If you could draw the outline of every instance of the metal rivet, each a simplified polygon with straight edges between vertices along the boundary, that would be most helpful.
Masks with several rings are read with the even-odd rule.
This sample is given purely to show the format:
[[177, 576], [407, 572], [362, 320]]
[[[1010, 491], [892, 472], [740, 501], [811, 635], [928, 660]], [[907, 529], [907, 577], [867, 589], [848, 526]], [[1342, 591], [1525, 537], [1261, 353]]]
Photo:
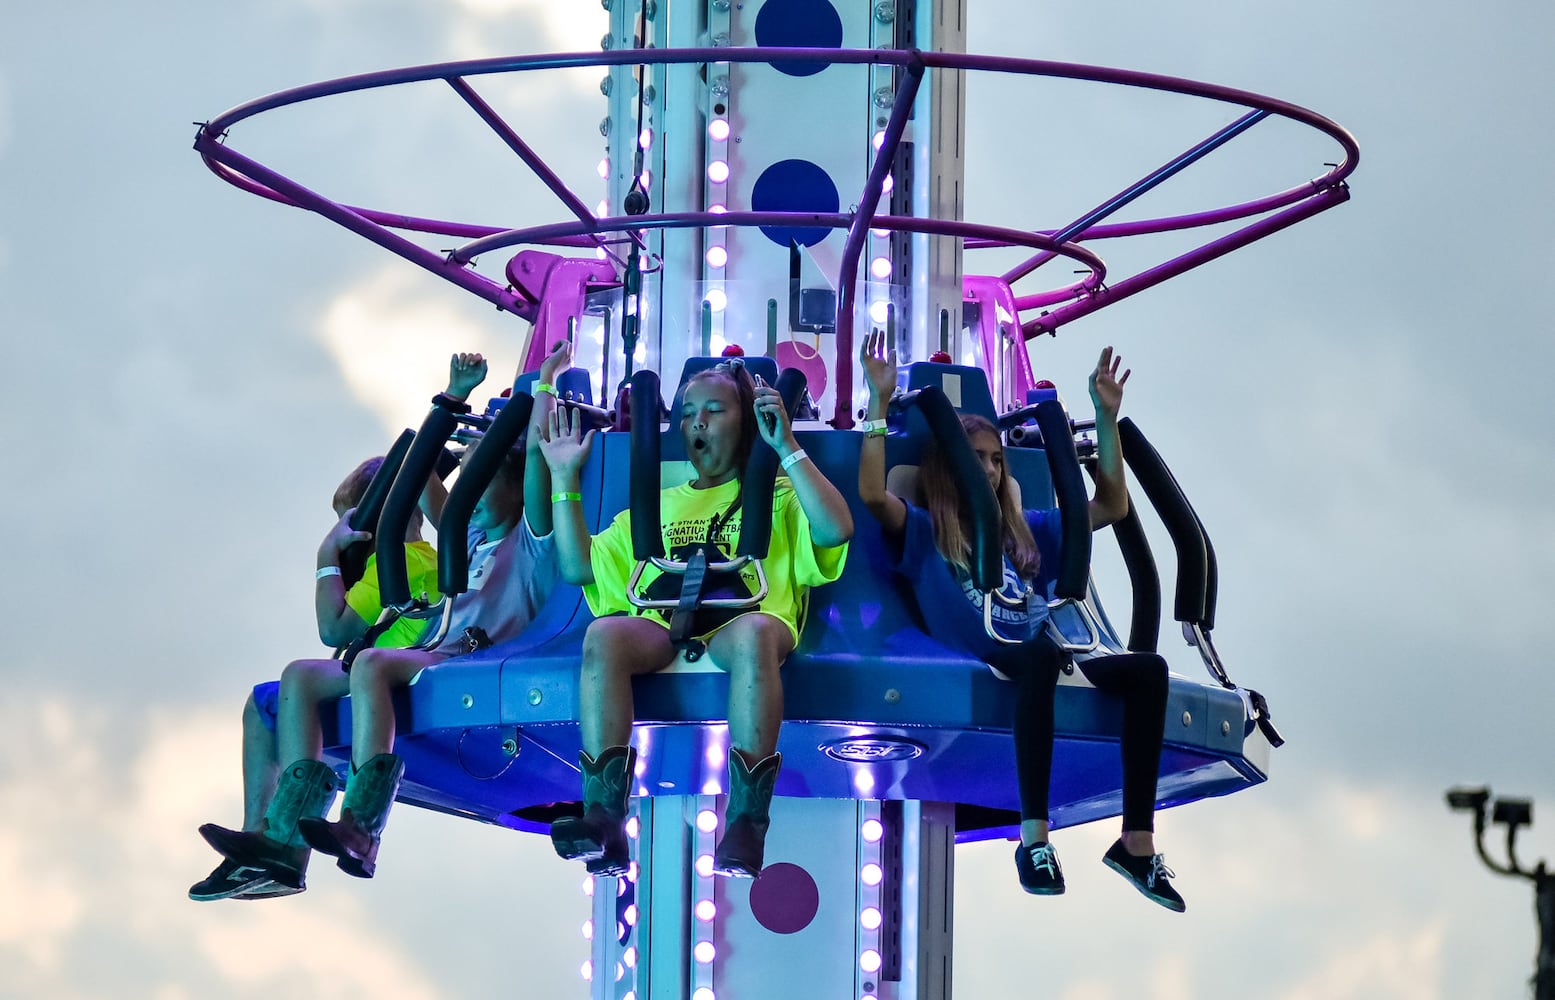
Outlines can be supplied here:
[[1229, 735], [1231, 730], [1231, 725], [1229, 721], [1223, 721], [1221, 725], [1221, 731], [1223, 736]]
[[895, 7], [894, 0], [879, 0], [874, 7], [874, 15], [877, 20], [883, 23], [888, 24], [894, 22], [895, 12]]
[[532, 688], [528, 691], [527, 700], [531, 706], [539, 706], [543, 700], [543, 695], [540, 689], [536, 688]]
[[461, 704], [466, 709], [472, 708], [474, 704], [474, 699], [473, 695], [467, 693], [461, 696]]
[[1182, 717], [1182, 723], [1185, 727], [1191, 725], [1192, 721], [1192, 716], [1190, 711], [1184, 711]]
[[516, 739], [509, 738], [502, 741], [501, 748], [504, 754], [508, 756], [516, 756], [518, 752], [518, 744]]
[[891, 688], [886, 691], [884, 697], [885, 702], [893, 705], [899, 703], [901, 699], [901, 695], [898, 689]]

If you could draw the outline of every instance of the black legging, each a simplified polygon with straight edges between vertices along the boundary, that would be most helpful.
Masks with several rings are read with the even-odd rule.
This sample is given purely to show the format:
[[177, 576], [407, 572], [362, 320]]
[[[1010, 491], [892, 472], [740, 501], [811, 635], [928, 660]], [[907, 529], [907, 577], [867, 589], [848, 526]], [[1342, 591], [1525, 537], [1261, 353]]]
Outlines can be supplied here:
[[[1168, 685], [1166, 662], [1156, 654], [1133, 653], [1102, 656], [1076, 664], [1096, 689], [1124, 700], [1123, 730], [1121, 740], [1123, 807], [1123, 829], [1130, 831], [1153, 831], [1154, 808], [1164, 727]], [[1066, 656], [1045, 636], [1033, 642], [1000, 650], [993, 665], [1015, 681], [1016, 694], [1013, 732], [1022, 820], [1048, 821], [1054, 734], [1054, 698], [1058, 675]]]

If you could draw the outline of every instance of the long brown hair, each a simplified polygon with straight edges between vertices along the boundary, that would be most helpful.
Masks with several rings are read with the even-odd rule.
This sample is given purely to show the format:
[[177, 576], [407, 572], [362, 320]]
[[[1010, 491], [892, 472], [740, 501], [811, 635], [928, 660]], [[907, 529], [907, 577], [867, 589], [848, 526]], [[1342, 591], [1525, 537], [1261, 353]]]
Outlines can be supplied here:
[[[925, 508], [931, 516], [937, 548], [944, 559], [962, 575], [971, 575], [970, 515], [959, 486], [942, 450], [931, 441], [925, 449], [921, 464], [920, 486]], [[1008, 470], [1004, 467], [994, 493], [1000, 510], [1000, 527], [1003, 551], [1022, 578], [1029, 579], [1035, 576], [1040, 566], [1040, 554], [1015, 494]], [[985, 418], [972, 414], [961, 414], [961, 427], [969, 438], [980, 432], [986, 432], [998, 439], [997, 427]]]

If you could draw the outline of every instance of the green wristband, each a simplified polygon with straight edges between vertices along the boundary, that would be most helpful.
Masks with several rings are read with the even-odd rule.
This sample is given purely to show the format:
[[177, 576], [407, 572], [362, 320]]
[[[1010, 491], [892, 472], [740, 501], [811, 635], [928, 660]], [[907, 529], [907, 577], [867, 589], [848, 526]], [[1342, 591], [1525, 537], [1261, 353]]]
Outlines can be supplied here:
[[577, 492], [554, 492], [551, 497], [553, 503], [574, 501], [581, 502], [582, 498], [581, 493]]

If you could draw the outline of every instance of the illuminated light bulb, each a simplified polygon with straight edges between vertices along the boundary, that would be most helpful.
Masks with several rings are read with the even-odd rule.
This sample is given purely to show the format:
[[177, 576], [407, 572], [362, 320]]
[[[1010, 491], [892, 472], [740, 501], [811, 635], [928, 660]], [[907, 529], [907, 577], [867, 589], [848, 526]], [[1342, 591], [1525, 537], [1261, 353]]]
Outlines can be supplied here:
[[871, 261], [870, 272], [875, 278], [883, 280], [887, 279], [891, 276], [892, 270], [892, 264], [888, 257], [876, 257]]
[[619, 920], [616, 925], [617, 932], [616, 939], [619, 942], [624, 942], [627, 936], [627, 932], [626, 928]]
[[695, 862], [695, 869], [698, 875], [705, 878], [712, 876], [714, 859], [711, 855], [704, 854], [699, 856]]
[[640, 870], [637, 861], [630, 862], [626, 878], [627, 882], [636, 883], [638, 880]]
[[716, 918], [717, 912], [717, 907], [715, 901], [708, 899], [704, 899], [697, 902], [695, 909], [696, 918], [704, 923], [711, 922]]
[[602, 200], [596, 205], [595, 214], [598, 217], [604, 217], [609, 215], [609, 204], [607, 200]]
[[865, 885], [873, 887], [879, 885], [883, 878], [883, 869], [877, 864], [871, 863], [864, 865], [860, 872], [860, 879]]
[[704, 964], [708, 964], [712, 962], [716, 955], [716, 949], [712, 942], [708, 941], [700, 941], [695, 946], [693, 950], [693, 955], [697, 962]]
[[625, 995], [624, 993], [622, 1000], [636, 1000], [636, 996], [635, 991], [628, 991]]
[[894, 188], [894, 177], [888, 173], [883, 181], [882, 189], [883, 193], [887, 194], [891, 193]]
[[593, 922], [591, 918], [583, 922], [581, 929], [581, 933], [585, 940], [592, 940], [593, 936]]
[[886, 136], [885, 132], [883, 130], [874, 132], [872, 140], [872, 145], [875, 150], [880, 150], [884, 143]]
[[601, 159], [597, 166], [598, 175], [603, 179], [608, 179], [610, 172], [610, 162], [608, 157]]
[[715, 269], [722, 269], [727, 263], [728, 257], [727, 250], [720, 246], [713, 246], [707, 250], [705, 257], [708, 267]]
[[[721, 335], [715, 333], [710, 336], [709, 341], [710, 349], [714, 355], [729, 356], [727, 343]], [[715, 791], [710, 793], [704, 785], [704, 794], [719, 794]], [[716, 781], [710, 781], [708, 784], [716, 785]]]
[[727, 140], [731, 132], [731, 128], [728, 120], [720, 118], [715, 118], [709, 123], [708, 130], [708, 135], [712, 140], [720, 142]]
[[[721, 789], [717, 778], [711, 778], [702, 786], [701, 794], [715, 796], [721, 794]], [[713, 312], [721, 312], [726, 302], [722, 293], [709, 293], [708, 300]]]
[[593, 876], [586, 876], [582, 884], [582, 891], [585, 896], [594, 896], [594, 883], [595, 881]]
[[714, 160], [707, 166], [707, 176], [711, 182], [721, 184], [727, 181], [730, 173], [730, 169], [727, 162], [722, 160]]
[[861, 953], [859, 961], [860, 968], [867, 973], [873, 973], [877, 971], [881, 968], [882, 962], [881, 956], [877, 950], [869, 949]]
[[635, 947], [628, 947], [623, 951], [622, 960], [628, 968], [635, 968], [637, 960], [637, 951]]
[[615, 966], [615, 981], [620, 981], [624, 976], [625, 970], [621, 962], [617, 962]]
[[[888, 303], [883, 300], [878, 300], [871, 303], [869, 310], [870, 319], [875, 323], [881, 325], [886, 323], [888, 315]], [[873, 784], [872, 779], [868, 783], [872, 788]]]
[[872, 907], [866, 907], [860, 914], [860, 924], [864, 929], [873, 931], [877, 929], [881, 926], [883, 919], [881, 912], [878, 908]]
[[720, 215], [728, 213], [727, 207], [722, 204], [714, 204], [709, 206], [708, 210], [710, 214]]
[[638, 908], [636, 904], [630, 904], [625, 909], [623, 913], [624, 920], [628, 926], [635, 926], [637, 921], [638, 913]]
[[[706, 294], [704, 300], [714, 313], [723, 311], [727, 304], [727, 297], [722, 290], [715, 288], [709, 290]], [[708, 793], [704, 788], [704, 794], [716, 794], [717, 783], [715, 778], [708, 782], [714, 787], [714, 791]]]
[[627, 888], [627, 879], [617, 878], [616, 881], [616, 895], [619, 898], [625, 895]]
[[886, 229], [871, 228], [871, 235], [881, 238], [889, 238], [891, 231]]
[[640, 821], [638, 817], [632, 816], [627, 821], [625, 827], [627, 836], [632, 839], [636, 839], [640, 831]]
[[883, 834], [883, 825], [879, 820], [871, 818], [866, 820], [861, 826], [861, 832], [863, 839], [867, 842], [872, 844], [878, 842], [881, 838]]
[[[639, 778], [643, 776], [647, 768], [646, 758], [640, 755], [634, 766], [634, 776]], [[637, 305], [635, 296], [632, 296], [626, 304], [629, 311], [635, 310]]]
[[580, 974], [583, 980], [591, 982], [593, 977], [593, 968], [591, 960], [585, 960], [580, 967]]
[[651, 128], [645, 128], [640, 132], [639, 139], [639, 145], [641, 149], [646, 150], [650, 149], [652, 145], [654, 136]]
[[692, 1000], [716, 1000], [714, 992], [710, 987], [699, 987], [692, 995]]
[[595, 254], [596, 258], [602, 261], [608, 259], [608, 255], [605, 249], [601, 247], [596, 249]]
[[699, 830], [704, 833], [710, 833], [716, 830], [718, 823], [718, 818], [716, 813], [711, 810], [701, 810], [696, 817], [696, 825]]

